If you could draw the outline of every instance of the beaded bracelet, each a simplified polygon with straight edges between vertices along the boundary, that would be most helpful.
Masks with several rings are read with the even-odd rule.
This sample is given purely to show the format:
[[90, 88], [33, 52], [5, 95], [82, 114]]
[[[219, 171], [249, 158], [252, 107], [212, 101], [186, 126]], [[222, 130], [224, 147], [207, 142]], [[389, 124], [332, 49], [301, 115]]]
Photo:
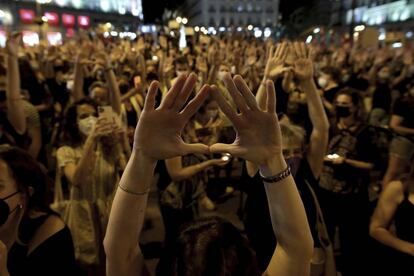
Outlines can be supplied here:
[[281, 181], [285, 179], [291, 175], [291, 170], [289, 166], [288, 166], [285, 170], [278, 174], [273, 176], [267, 177], [264, 176], [260, 173], [261, 178], [263, 182], [270, 183], [276, 183]]

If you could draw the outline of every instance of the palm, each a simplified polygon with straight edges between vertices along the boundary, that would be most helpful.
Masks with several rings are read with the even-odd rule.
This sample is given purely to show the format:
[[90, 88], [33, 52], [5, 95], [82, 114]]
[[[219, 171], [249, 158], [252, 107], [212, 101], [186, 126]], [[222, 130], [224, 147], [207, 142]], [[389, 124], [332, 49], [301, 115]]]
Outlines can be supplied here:
[[272, 46], [270, 49], [269, 56], [265, 69], [265, 77], [270, 78], [274, 80], [283, 73], [286, 69], [284, 66], [287, 56], [288, 52], [288, 48], [286, 43], [279, 44], [276, 48]]
[[270, 59], [267, 64], [266, 70], [265, 70], [268, 76], [273, 79], [277, 78], [277, 77], [283, 73], [285, 69], [283, 61], [276, 59]]
[[300, 59], [295, 62], [295, 72], [297, 77], [302, 80], [309, 79], [311, 79], [313, 76], [313, 64], [311, 60], [309, 59], [301, 58], [303, 59]]

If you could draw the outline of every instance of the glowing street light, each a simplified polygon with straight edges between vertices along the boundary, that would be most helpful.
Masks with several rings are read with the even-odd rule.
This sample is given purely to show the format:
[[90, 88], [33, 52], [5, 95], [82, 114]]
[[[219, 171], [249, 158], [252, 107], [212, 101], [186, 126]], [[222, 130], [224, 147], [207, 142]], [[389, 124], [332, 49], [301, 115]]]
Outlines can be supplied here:
[[200, 27], [199, 26], [195, 26], [194, 28], [195, 32], [199, 32], [200, 31]]
[[181, 24], [183, 19], [181, 17], [177, 17], [176, 19], [177, 23]]
[[48, 18], [46, 16], [42, 16], [42, 18], [41, 18], [44, 23], [47, 23], [48, 22]]
[[253, 30], [253, 26], [251, 25], [250, 25], [246, 28], [250, 31]]
[[317, 34], [322, 30], [318, 27], [314, 29], [313, 32], [315, 34]]
[[182, 17], [182, 24], [184, 24], [184, 25], [188, 23], [188, 19], [184, 17], [183, 19]]

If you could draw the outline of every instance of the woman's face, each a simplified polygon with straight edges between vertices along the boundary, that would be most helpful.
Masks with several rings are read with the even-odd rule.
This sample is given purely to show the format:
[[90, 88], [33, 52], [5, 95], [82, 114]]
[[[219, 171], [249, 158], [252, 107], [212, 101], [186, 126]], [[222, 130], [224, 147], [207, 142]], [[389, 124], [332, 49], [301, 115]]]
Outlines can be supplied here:
[[[358, 109], [357, 106], [354, 105], [352, 101], [352, 99], [349, 95], [341, 94], [336, 98], [335, 103], [335, 105], [338, 109], [338, 107], [343, 108], [348, 108], [351, 115], [356, 113]], [[343, 117], [345, 117], [344, 115]]]
[[77, 107], [77, 122], [79, 123], [80, 120], [87, 118], [91, 116], [97, 117], [98, 116], [96, 111], [94, 107], [88, 104], [82, 104]]
[[[25, 206], [24, 197], [21, 193], [14, 194], [18, 191], [18, 187], [16, 182], [13, 176], [11, 171], [6, 163], [2, 160], [0, 160], [0, 199], [8, 198], [3, 201], [9, 206], [10, 212], [7, 220], [3, 226], [0, 226], [0, 239], [4, 237], [5, 232], [18, 224], [22, 214], [21, 213], [19, 206]], [[10, 195], [14, 196], [9, 197]]]

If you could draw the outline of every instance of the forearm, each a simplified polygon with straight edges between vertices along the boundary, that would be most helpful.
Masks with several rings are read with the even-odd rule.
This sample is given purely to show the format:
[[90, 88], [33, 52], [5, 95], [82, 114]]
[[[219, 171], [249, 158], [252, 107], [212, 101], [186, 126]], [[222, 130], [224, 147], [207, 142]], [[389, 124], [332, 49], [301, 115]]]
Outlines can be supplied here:
[[207, 161], [201, 162], [201, 163], [182, 168], [180, 171], [175, 173], [171, 175], [172, 180], [177, 182], [180, 181], [188, 179], [201, 172], [212, 166], [211, 159]]
[[[313, 242], [305, 211], [304, 207], [292, 176], [289, 177], [277, 183], [264, 183], [269, 206], [270, 214], [274, 231], [277, 236], [278, 242], [273, 259], [267, 270], [270, 275], [307, 275], [313, 251]], [[261, 175], [268, 176], [275, 175], [286, 169], [287, 165], [282, 156], [271, 161], [265, 166], [260, 166]], [[278, 258], [283, 259], [278, 262]]]
[[11, 124], [16, 131], [20, 134], [25, 133], [27, 128], [25, 115], [20, 93], [20, 75], [18, 65], [18, 60], [17, 56], [12, 55], [8, 55], [7, 62], [8, 60], [7, 81], [7, 116]]
[[408, 250], [410, 248], [414, 248], [414, 244], [411, 243], [400, 239], [393, 235], [390, 231], [386, 229], [381, 227], [378, 227], [370, 231], [370, 235], [375, 239], [381, 243], [394, 249], [401, 252], [408, 254], [412, 254], [413, 253]]
[[311, 121], [314, 129], [320, 131], [318, 132], [324, 133], [329, 130], [329, 122], [327, 116], [325, 112], [321, 98], [319, 97], [317, 89], [313, 80], [310, 80], [303, 82], [302, 87], [306, 93], [306, 97], [308, 105], [309, 115]]
[[346, 158], [344, 161], [344, 163], [349, 165], [351, 166], [359, 169], [370, 170], [374, 168], [374, 164], [366, 162], [360, 161], [355, 160]]
[[414, 135], [414, 129], [401, 126], [391, 126], [392, 130], [393, 130], [399, 134], [404, 135]]
[[86, 142], [85, 143], [84, 148], [81, 159], [79, 161], [76, 167], [76, 170], [73, 177], [72, 184], [75, 186], [81, 186], [85, 181], [85, 179], [89, 179], [92, 177], [91, 170], [95, 169], [93, 168], [94, 165], [96, 161], [96, 154], [95, 150], [96, 146], [96, 141], [92, 138], [88, 138]]
[[267, 95], [266, 89], [266, 85], [265, 85], [268, 78], [264, 77], [261, 83], [260, 84], [258, 91], [256, 95], [256, 102], [257, 102], [260, 109], [264, 110], [266, 109]]
[[107, 80], [109, 92], [110, 92], [110, 97], [111, 105], [114, 111], [115, 112], [119, 115], [121, 112], [121, 97], [119, 87], [117, 83], [116, 77], [112, 68], [106, 68], [105, 71], [105, 75]]
[[76, 102], [84, 98], [83, 87], [84, 83], [83, 74], [83, 67], [78, 61], [75, 65], [74, 78], [73, 97], [74, 102]]
[[[149, 160], [138, 151], [134, 151], [128, 162], [125, 172], [122, 176], [119, 184], [122, 188], [118, 188], [115, 195], [109, 219], [108, 227], [104, 241], [104, 245], [107, 258], [107, 267], [108, 275], [131, 275], [131, 273], [139, 273], [142, 263], [138, 261], [142, 259], [138, 242], [143, 226], [148, 197], [148, 191], [152, 182], [156, 163], [155, 161]], [[119, 274], [119, 272], [124, 272], [124, 274]], [[131, 191], [131, 193], [125, 191]]]

